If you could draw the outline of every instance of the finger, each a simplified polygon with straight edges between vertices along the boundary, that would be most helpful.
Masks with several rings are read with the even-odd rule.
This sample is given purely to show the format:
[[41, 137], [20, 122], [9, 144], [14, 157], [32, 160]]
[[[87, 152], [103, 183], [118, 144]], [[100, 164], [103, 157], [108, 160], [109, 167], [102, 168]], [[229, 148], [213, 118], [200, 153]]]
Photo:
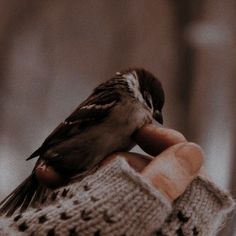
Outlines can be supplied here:
[[170, 200], [174, 200], [182, 194], [190, 183], [197, 175], [202, 165], [203, 161], [203, 153], [201, 149], [198, 145], [191, 143], [181, 143], [173, 146], [169, 148], [163, 152], [157, 157], [153, 159], [151, 163], [145, 167], [141, 173], [144, 176], [158, 189], [166, 195]]
[[167, 148], [179, 143], [186, 142], [186, 138], [180, 133], [179, 132], [172, 129], [162, 127], [158, 127], [151, 124], [150, 125], [146, 125], [138, 130], [134, 135], [133, 137], [135, 141], [144, 151], [153, 156], [155, 156], [159, 154]]
[[106, 158], [101, 162], [100, 167], [104, 166], [111, 162], [117, 158], [121, 157], [126, 159], [130, 166], [136, 170], [137, 172], [141, 172], [145, 166], [146, 166], [151, 162], [153, 158], [151, 157], [136, 153], [128, 152], [130, 153], [124, 152], [117, 152], [119, 153], [114, 153]]

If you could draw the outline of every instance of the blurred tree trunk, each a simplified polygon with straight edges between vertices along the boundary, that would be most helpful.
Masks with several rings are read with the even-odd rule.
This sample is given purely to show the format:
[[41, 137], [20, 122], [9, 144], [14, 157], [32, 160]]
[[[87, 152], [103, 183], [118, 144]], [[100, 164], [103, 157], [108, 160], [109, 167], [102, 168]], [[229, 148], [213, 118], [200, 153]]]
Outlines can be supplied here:
[[[234, 195], [236, 174], [235, 168], [236, 156], [233, 152], [235, 149], [235, 136], [232, 134], [235, 129], [235, 106], [234, 95], [236, 86], [235, 77], [236, 73], [235, 66], [236, 59], [235, 36], [235, 23], [236, 19], [235, 15], [236, 5], [235, 1], [228, 0], [223, 2], [219, 0], [213, 1], [204, 1], [203, 9], [199, 14], [197, 21], [190, 23], [186, 29], [187, 40], [194, 51], [194, 75], [192, 85], [190, 105], [192, 109], [190, 116], [189, 130], [191, 131], [190, 136], [196, 141], [202, 145], [205, 151], [206, 157], [205, 161], [209, 172], [217, 184], [230, 189]], [[218, 235], [233, 236], [233, 223], [224, 230]], [[227, 185], [231, 177], [231, 186]]]
[[[9, 49], [11, 42], [12, 33], [14, 32], [14, 28], [18, 28], [16, 27], [19, 26], [19, 20], [21, 21], [23, 16], [24, 20], [25, 18], [25, 10], [28, 9], [28, 5], [29, 1], [28, 0], [16, 1], [18, 0], [9, 1], [4, 0], [0, 1], [0, 13], [1, 17], [0, 26], [0, 79], [0, 91], [2, 95], [0, 99], [0, 105], [1, 107], [4, 102], [4, 96], [6, 88], [5, 86], [6, 82], [5, 74], [6, 72], [6, 66], [8, 63], [8, 57]], [[0, 121], [1, 120], [4, 117], [0, 117]], [[1, 129], [3, 127], [0, 127], [0, 131]], [[2, 111], [2, 106], [1, 109]], [[1, 115], [2, 116], [3, 112]]]
[[179, 0], [181, 1], [172, 1], [176, 10], [177, 21], [176, 28], [176, 34], [178, 53], [178, 57], [177, 64], [178, 68], [177, 70], [178, 80], [178, 84], [176, 87], [177, 92], [180, 105], [179, 113], [181, 114], [181, 121], [179, 126], [179, 130], [183, 132], [186, 137], [192, 139], [191, 132], [190, 120], [191, 106], [192, 92], [192, 88], [194, 81], [194, 67], [195, 57], [194, 50], [192, 46], [186, 38], [186, 29], [190, 23], [196, 21], [201, 13], [203, 5], [203, 3], [201, 0], [197, 1]]

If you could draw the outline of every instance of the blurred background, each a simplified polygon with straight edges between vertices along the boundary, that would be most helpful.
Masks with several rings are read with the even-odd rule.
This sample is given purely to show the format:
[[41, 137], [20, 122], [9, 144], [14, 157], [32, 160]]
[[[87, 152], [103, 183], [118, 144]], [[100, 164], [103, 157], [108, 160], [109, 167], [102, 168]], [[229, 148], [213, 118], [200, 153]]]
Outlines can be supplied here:
[[[234, 120], [236, 113], [235, 99], [236, 83], [236, 48], [235, 44], [236, 34], [236, 1], [232, 0], [177, 0], [119, 0], [86, 1], [60, 0], [54, 1], [0, 0], [0, 7], [0, 122], [0, 198], [4, 197], [30, 173], [35, 161], [25, 162], [26, 158], [41, 144], [45, 137], [87, 97], [95, 86], [111, 77], [118, 70], [134, 66], [144, 67], [159, 77], [163, 84], [166, 94], [166, 104], [164, 110], [165, 125], [183, 132], [188, 139], [201, 144], [205, 152], [205, 165], [212, 179], [220, 186], [229, 190], [236, 198], [236, 153], [235, 142], [236, 126]], [[219, 235], [226, 236], [236, 235], [235, 224], [236, 220], [232, 215], [231, 222]]]

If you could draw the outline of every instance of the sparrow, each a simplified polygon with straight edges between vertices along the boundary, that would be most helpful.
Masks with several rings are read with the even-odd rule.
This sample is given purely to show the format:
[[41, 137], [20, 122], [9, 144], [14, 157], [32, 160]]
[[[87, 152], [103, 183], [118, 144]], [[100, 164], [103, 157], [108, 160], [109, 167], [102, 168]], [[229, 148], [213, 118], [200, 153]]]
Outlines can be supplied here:
[[26, 160], [39, 157], [31, 174], [11, 193], [0, 203], [0, 213], [10, 217], [17, 209], [22, 212], [35, 203], [41, 201], [42, 197], [51, 186], [43, 183], [40, 169], [42, 167], [51, 168], [61, 179], [68, 180], [79, 174], [82, 174], [90, 170], [110, 154], [119, 151], [129, 151], [135, 144], [132, 138], [133, 134], [140, 128], [146, 124], [158, 122], [159, 124], [163, 124], [162, 110], [164, 103], [164, 92], [161, 83], [155, 76], [145, 69], [139, 68], [134, 68], [117, 72], [112, 78], [96, 87], [90, 96], [78, 106], [76, 110], [63, 122], [59, 124], [53, 132], [49, 135], [38, 149], [29, 156]]

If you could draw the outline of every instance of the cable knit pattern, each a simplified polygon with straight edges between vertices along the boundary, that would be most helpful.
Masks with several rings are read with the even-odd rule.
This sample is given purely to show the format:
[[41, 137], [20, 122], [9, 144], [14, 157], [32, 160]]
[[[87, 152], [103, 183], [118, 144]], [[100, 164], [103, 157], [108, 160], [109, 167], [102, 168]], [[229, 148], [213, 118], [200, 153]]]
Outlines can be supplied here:
[[196, 178], [181, 197], [173, 204], [173, 211], [169, 201], [140, 175], [133, 170], [124, 159], [120, 158], [79, 182], [70, 185], [52, 192], [43, 200], [44, 203], [21, 214], [16, 214], [10, 218], [2, 218], [0, 221], [0, 236], [12, 235], [17, 236], [27, 235], [66, 236], [104, 236], [108, 235], [113, 236], [119, 235], [146, 236], [155, 234], [165, 236], [179, 236], [202, 235], [206, 236], [213, 235], [216, 229], [219, 225], [219, 219], [233, 208], [234, 203], [230, 196], [222, 191], [209, 181], [201, 177]]
[[186, 190], [185, 193], [176, 200], [173, 207], [174, 209], [172, 213], [169, 217], [164, 224], [161, 229], [156, 232], [156, 235], [169, 236], [191, 236], [198, 235], [205, 236], [216, 235], [216, 232], [219, 228], [222, 223], [223, 218], [232, 210], [234, 206], [234, 202], [229, 194], [225, 193], [208, 180], [202, 177], [197, 177], [192, 183]]

